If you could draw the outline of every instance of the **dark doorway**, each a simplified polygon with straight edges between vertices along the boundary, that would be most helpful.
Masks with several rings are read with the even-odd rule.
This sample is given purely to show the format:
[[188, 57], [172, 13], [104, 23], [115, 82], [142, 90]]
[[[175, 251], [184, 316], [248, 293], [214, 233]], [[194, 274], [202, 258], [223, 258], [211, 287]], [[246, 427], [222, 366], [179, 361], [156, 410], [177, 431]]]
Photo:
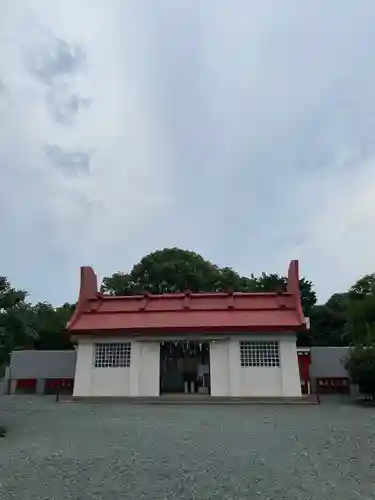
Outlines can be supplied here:
[[185, 341], [176, 341], [174, 342], [162, 342], [160, 348], [160, 394], [185, 394], [189, 393], [200, 394], [210, 394], [209, 342]]

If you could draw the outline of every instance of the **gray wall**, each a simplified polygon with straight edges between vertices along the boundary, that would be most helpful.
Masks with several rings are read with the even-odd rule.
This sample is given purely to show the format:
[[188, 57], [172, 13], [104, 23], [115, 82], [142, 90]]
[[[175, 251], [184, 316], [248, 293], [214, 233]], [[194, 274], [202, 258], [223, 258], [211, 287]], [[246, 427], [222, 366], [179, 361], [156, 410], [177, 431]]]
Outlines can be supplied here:
[[9, 368], [7, 376], [11, 379], [26, 379], [31, 378], [35, 379], [54, 378], [74, 378], [76, 361], [76, 353], [74, 350], [60, 351], [48, 351], [26, 350], [12, 352], [10, 362]]
[[310, 375], [311, 379], [328, 377], [348, 377], [348, 374], [344, 366], [344, 358], [349, 354], [349, 347], [311, 347], [311, 356]]
[[[39, 379], [48, 378], [74, 378], [76, 361], [76, 353], [74, 350], [70, 351], [48, 351], [24, 350], [22, 351], [14, 351], [11, 356], [10, 365], [6, 375], [12, 379], [35, 378]], [[313, 347], [311, 350], [311, 358], [310, 375], [312, 379], [319, 377], [348, 377], [342, 361], [348, 353], [349, 347]]]

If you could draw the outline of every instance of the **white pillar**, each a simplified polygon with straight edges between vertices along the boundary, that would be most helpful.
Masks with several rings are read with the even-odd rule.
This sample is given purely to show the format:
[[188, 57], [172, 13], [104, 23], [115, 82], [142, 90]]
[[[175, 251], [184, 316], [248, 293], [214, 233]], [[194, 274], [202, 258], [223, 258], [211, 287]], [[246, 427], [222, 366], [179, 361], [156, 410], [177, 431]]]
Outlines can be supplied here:
[[91, 375], [93, 367], [94, 345], [93, 341], [87, 341], [83, 340], [78, 343], [77, 350], [76, 368], [75, 372], [74, 389], [73, 396], [90, 396], [91, 384]]
[[140, 348], [139, 374], [138, 385], [139, 389], [138, 396], [160, 396], [160, 342], [139, 342]]
[[130, 376], [130, 386], [129, 390], [130, 394], [128, 395], [135, 397], [139, 396], [139, 379], [141, 368], [141, 362], [142, 364], [141, 355], [141, 347], [139, 342], [133, 341], [131, 344], [131, 353]]
[[296, 335], [288, 335], [290, 336], [281, 337], [279, 345], [280, 351], [280, 362], [282, 382], [282, 397], [300, 397], [302, 394], [297, 351], [296, 344]]
[[229, 396], [234, 397], [240, 397], [240, 368], [240, 344], [238, 339], [230, 339], [229, 344]]
[[229, 396], [230, 392], [229, 379], [230, 375], [229, 358], [229, 341], [225, 340], [226, 341], [214, 341], [210, 342], [210, 387], [212, 396]]

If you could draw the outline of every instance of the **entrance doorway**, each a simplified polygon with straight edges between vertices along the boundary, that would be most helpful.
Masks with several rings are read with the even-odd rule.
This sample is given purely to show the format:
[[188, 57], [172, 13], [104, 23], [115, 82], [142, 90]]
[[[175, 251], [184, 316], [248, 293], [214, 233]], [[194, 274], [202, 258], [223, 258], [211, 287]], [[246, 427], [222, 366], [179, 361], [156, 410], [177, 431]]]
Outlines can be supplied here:
[[210, 394], [210, 373], [209, 346], [209, 342], [185, 341], [174, 341], [172, 342], [162, 342], [160, 346], [160, 394]]

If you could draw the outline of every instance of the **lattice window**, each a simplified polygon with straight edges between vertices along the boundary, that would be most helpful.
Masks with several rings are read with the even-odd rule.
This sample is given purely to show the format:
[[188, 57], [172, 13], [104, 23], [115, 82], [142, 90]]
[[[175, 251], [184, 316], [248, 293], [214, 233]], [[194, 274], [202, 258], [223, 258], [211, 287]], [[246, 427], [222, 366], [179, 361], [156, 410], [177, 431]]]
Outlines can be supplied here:
[[241, 367], [276, 367], [280, 366], [279, 342], [275, 341], [240, 341], [240, 357]]
[[95, 349], [94, 364], [95, 368], [109, 368], [126, 367], [130, 367], [131, 357], [131, 342], [125, 343], [95, 343]]

